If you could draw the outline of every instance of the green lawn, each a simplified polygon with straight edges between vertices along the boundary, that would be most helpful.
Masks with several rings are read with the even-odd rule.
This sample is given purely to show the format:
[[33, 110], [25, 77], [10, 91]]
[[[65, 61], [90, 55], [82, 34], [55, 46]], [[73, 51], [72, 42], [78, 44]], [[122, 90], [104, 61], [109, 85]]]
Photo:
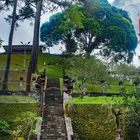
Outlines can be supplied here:
[[[39, 55], [38, 64], [38, 70], [39, 72], [43, 72], [44, 67], [45, 68], [47, 69], [47, 74], [50, 76], [56, 77], [54, 76], [62, 77], [62, 69], [61, 64], [62, 66], [62, 59], [64, 59], [60, 56], [56, 55], [43, 54], [41, 54]], [[25, 80], [26, 78], [26, 72], [24, 71], [23, 70], [23, 65], [24, 55], [22, 54], [12, 54], [11, 61], [10, 71], [11, 71], [10, 75], [10, 79], [19, 80], [19, 77], [22, 76], [23, 76]], [[5, 72], [3, 72], [5, 68], [6, 60], [6, 54], [0, 54], [0, 79], [4, 78], [3, 77], [3, 73]], [[26, 70], [27, 72], [28, 65], [30, 60], [30, 56], [28, 53], [26, 56], [26, 61], [27, 61], [26, 66]], [[47, 64], [45, 65], [44, 66], [44, 61]], [[15, 78], [12, 77], [15, 76]]]
[[34, 98], [26, 96], [19, 96], [13, 95], [11, 96], [0, 96], [0, 103], [37, 103], [37, 99], [36, 101]]
[[60, 85], [61, 95], [63, 92], [63, 78], [61, 78], [59, 79], [60, 83]]
[[[104, 87], [104, 92], [107, 93], [120, 93], [120, 91], [123, 87], [124, 92], [127, 93], [135, 93], [136, 92], [136, 88], [135, 85], [127, 85], [129, 84], [122, 86], [120, 86], [116, 84], [110, 85], [112, 84], [108, 85], [106, 83]], [[101, 84], [94, 84], [86, 83], [86, 86], [87, 92], [94, 92], [101, 93], [102, 92], [102, 88]], [[76, 83], [75, 93], [76, 92], [77, 93], [81, 93], [80, 89], [79, 88], [79, 83]]]
[[[115, 97], [117, 96], [108, 97], [104, 96], [100, 97], [92, 97], [84, 96], [83, 98], [79, 97], [75, 98], [72, 99], [65, 103], [67, 104], [65, 105], [70, 104], [82, 104], [80, 105], [85, 104], [96, 104], [102, 105], [113, 104], [111, 105], [115, 104], [113, 105], [118, 104], [124, 104], [125, 102], [124, 97]], [[127, 101], [133, 103], [135, 103], [137, 100], [135, 96], [129, 96], [128, 98], [127, 96]]]
[[118, 103], [120, 103], [118, 104], [123, 103], [123, 98], [121, 97], [88, 97], [86, 96], [82, 98], [81, 97], [75, 98], [65, 103], [68, 104], [114, 104]]
[[[26, 71], [23, 71], [23, 65], [24, 55], [22, 54], [12, 54], [12, 56], [9, 76], [8, 89], [12, 91], [19, 91], [19, 81], [20, 77], [23, 77], [24, 81], [23, 86], [24, 90], [26, 86], [26, 80], [27, 70], [30, 59], [30, 55], [28, 53], [26, 56], [26, 62], [27, 60], [26, 67]], [[64, 59], [60, 56], [57, 55], [41, 54], [39, 55], [38, 66], [38, 74], [42, 73], [44, 69], [45, 67], [46, 69], [48, 78], [49, 77], [55, 77], [59, 78], [62, 77], [62, 59]], [[0, 54], [0, 82], [3, 79], [5, 66], [6, 62], [6, 54]], [[0, 83], [0, 90], [2, 86], [2, 83]], [[44, 65], [44, 63], [45, 61], [46, 65]]]

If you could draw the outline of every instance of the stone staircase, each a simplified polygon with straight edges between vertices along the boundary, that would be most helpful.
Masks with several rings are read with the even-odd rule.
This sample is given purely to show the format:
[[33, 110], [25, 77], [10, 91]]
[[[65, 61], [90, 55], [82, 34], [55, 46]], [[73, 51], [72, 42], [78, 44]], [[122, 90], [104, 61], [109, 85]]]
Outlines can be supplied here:
[[43, 120], [41, 130], [41, 135], [40, 140], [67, 140], [66, 128], [64, 115], [63, 106], [63, 101], [62, 96], [60, 90], [60, 86], [59, 79], [48, 79], [47, 83], [47, 87], [45, 95], [45, 104], [43, 116]]

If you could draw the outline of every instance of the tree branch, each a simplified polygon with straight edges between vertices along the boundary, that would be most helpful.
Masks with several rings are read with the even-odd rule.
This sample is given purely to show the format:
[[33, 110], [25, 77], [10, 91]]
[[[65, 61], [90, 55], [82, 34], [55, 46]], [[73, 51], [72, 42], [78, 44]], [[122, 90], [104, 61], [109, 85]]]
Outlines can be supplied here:
[[67, 7], [71, 5], [73, 3], [69, 2], [65, 2], [67, 1], [60, 2], [57, 0], [48, 0], [55, 4], [60, 6]]
[[31, 0], [25, 0], [25, 2], [26, 2], [30, 5], [35, 8], [37, 8], [37, 6], [32, 4], [33, 3], [29, 1]]

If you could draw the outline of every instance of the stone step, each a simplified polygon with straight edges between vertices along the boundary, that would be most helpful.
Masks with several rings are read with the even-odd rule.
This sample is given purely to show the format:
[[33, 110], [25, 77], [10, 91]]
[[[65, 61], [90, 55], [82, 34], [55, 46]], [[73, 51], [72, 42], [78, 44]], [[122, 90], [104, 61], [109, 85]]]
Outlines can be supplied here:
[[41, 138], [39, 139], [44, 140], [67, 140], [67, 138], [65, 137], [61, 137], [49, 136], [45, 137], [47, 136], [41, 136]]
[[61, 93], [59, 89], [60, 89], [60, 86], [59, 79], [55, 80], [53, 79], [48, 79], [47, 85], [47, 89], [45, 93], [45, 101], [46, 107], [45, 105], [43, 116], [43, 120], [41, 128], [41, 136], [40, 140], [67, 140], [67, 136], [66, 131], [65, 121], [63, 107], [63, 102]]
[[59, 79], [48, 79], [47, 82], [47, 88], [52, 87], [56, 87], [60, 88], [60, 86]]

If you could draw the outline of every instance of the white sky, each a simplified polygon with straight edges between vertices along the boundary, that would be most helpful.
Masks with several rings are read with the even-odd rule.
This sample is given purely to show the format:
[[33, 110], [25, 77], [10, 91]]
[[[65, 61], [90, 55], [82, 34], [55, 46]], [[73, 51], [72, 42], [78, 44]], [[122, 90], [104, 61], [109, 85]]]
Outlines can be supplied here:
[[[22, 44], [19, 42], [28, 43], [26, 42], [31, 42], [32, 45], [33, 35], [33, 30], [34, 26], [30, 24], [31, 22], [32, 21], [25, 20], [24, 22], [20, 23], [20, 27], [19, 27], [15, 30], [13, 40], [13, 44]], [[3, 13], [0, 13], [0, 37], [3, 41], [3, 45], [7, 45], [8, 41], [8, 38], [10, 30], [10, 25], [5, 21], [4, 17], [5, 17], [7, 16]], [[54, 13], [47, 13], [41, 17], [41, 24], [49, 20], [49, 17]], [[61, 52], [58, 47], [58, 46], [54, 47], [53, 47], [49, 50], [54, 53], [58, 53]], [[0, 47], [0, 52], [2, 52], [5, 50], [1, 48]]]

